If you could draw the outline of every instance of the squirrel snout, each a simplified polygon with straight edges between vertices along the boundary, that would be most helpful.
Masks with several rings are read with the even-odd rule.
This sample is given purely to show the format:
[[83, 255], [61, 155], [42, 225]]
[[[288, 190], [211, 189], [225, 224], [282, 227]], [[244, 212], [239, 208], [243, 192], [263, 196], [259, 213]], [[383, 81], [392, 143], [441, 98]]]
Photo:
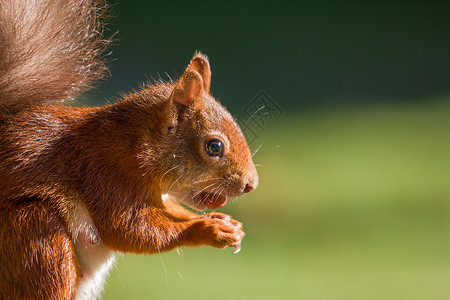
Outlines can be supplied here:
[[255, 167], [253, 166], [252, 170], [249, 173], [247, 178], [247, 182], [244, 188], [244, 193], [248, 193], [257, 188], [259, 181], [258, 175]]

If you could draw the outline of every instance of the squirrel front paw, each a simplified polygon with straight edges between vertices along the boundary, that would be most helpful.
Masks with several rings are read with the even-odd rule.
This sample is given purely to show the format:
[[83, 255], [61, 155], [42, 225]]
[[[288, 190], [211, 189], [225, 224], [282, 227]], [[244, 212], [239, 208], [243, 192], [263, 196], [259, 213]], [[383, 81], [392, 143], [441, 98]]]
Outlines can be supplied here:
[[228, 223], [233, 226], [237, 229], [241, 229], [242, 227], [242, 223], [233, 219], [229, 215], [221, 213], [212, 212], [202, 216], [202, 218], [217, 219], [223, 220], [224, 222]]
[[217, 213], [211, 213], [201, 217], [199, 221], [203, 221], [204, 226], [203, 228], [205, 236], [208, 240], [208, 244], [214, 247], [219, 248], [232, 247], [236, 248], [235, 253], [239, 252], [241, 247], [241, 242], [245, 234], [242, 228], [242, 223], [239, 222], [233, 219], [229, 216], [225, 214]]

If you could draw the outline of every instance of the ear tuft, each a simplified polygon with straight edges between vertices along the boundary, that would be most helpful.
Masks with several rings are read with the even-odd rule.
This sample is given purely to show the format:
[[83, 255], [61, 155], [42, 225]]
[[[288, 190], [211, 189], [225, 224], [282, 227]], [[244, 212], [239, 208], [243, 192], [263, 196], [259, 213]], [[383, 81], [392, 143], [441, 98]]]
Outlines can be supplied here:
[[211, 75], [211, 71], [209, 63], [208, 58], [207, 56], [198, 51], [196, 51], [188, 67], [187, 66], [187, 70], [194, 70], [198, 72], [201, 76], [203, 81], [203, 84], [204, 92], [209, 93], [210, 89]]
[[208, 56], [202, 53], [198, 50], [196, 50], [194, 54], [193, 58], [199, 57], [203, 59], [208, 62], [209, 61]]

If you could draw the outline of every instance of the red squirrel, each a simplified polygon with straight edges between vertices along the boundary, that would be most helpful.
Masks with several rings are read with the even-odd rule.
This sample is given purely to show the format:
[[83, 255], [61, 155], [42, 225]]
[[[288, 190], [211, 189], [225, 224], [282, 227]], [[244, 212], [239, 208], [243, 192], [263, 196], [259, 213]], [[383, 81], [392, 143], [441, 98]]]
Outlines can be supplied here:
[[57, 104], [90, 89], [107, 71], [102, 54], [109, 41], [103, 36], [103, 1], [81, 0], [0, 0], [0, 299], [91, 299], [99, 296], [116, 253], [158, 253], [178, 247], [207, 245], [218, 248], [233, 247], [239, 250], [244, 233], [239, 222], [224, 214], [213, 212], [202, 216], [184, 208], [181, 203], [198, 211], [224, 206], [228, 197], [238, 197], [258, 186], [258, 177], [249, 148], [240, 129], [230, 114], [210, 93], [211, 71], [207, 56], [197, 52], [178, 81], [150, 84], [125, 96], [118, 103], [97, 107], [71, 107]]

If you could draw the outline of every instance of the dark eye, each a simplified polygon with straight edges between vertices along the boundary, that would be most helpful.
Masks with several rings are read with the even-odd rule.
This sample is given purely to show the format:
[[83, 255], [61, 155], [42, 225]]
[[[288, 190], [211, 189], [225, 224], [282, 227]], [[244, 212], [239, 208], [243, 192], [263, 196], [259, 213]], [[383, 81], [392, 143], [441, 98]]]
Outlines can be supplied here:
[[209, 155], [213, 156], [220, 157], [223, 155], [223, 146], [222, 142], [216, 139], [212, 139], [214, 140], [209, 140], [206, 144], [206, 149]]

